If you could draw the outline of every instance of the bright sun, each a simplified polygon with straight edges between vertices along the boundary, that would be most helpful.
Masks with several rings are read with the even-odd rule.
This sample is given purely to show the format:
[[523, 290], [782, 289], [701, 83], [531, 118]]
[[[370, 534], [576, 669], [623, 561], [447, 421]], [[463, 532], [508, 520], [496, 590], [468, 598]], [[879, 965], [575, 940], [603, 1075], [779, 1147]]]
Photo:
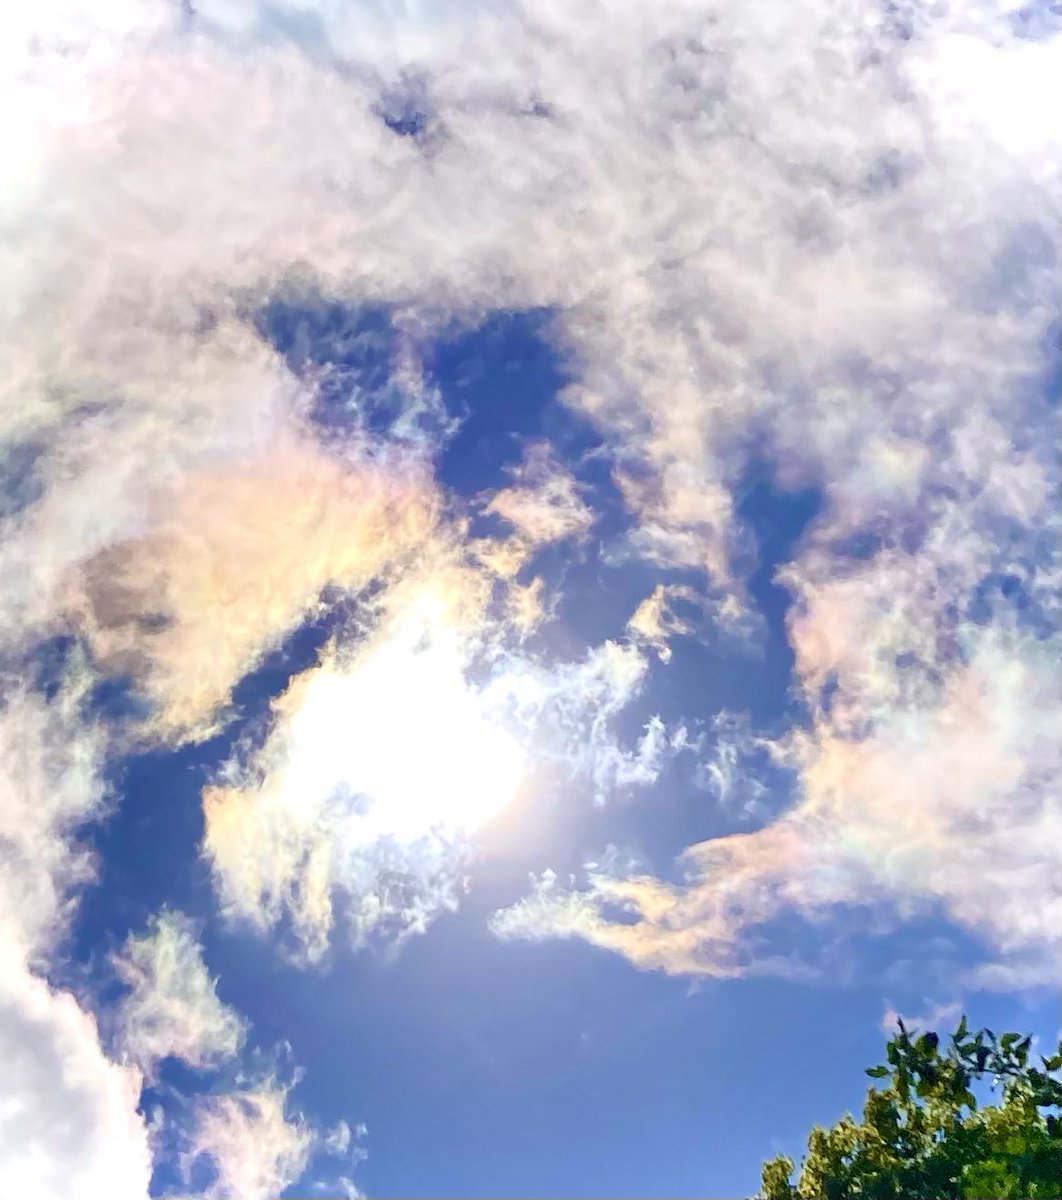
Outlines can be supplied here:
[[368, 840], [383, 837], [411, 840], [437, 830], [455, 834], [470, 834], [501, 809], [513, 797], [523, 773], [525, 754], [518, 742], [485, 714], [480, 694], [466, 682], [460, 638], [445, 629], [426, 636], [394, 636], [371, 649], [352, 668], [323, 668], [310, 678], [289, 726], [285, 788], [293, 800], [299, 796], [338, 796], [337, 803], [364, 803], [359, 832]]

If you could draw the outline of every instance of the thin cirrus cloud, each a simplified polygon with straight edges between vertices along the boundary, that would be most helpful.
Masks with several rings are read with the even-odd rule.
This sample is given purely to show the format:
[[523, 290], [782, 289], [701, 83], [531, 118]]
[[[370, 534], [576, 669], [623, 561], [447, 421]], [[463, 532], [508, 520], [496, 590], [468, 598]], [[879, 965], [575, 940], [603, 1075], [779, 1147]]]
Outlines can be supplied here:
[[[346, 1172], [366, 1156], [361, 1143], [366, 1131], [362, 1125], [353, 1130], [343, 1121], [325, 1131], [318, 1130], [290, 1110], [289, 1095], [291, 1086], [268, 1074], [227, 1092], [197, 1098], [179, 1158], [179, 1169], [185, 1183], [206, 1178], [195, 1191], [206, 1200], [273, 1200], [300, 1179], [312, 1179], [312, 1194], [338, 1196], [359, 1200], [362, 1195]], [[321, 1169], [321, 1159], [343, 1164], [338, 1173]]]
[[[2, 848], [4, 905], [0, 928], [3, 988], [0, 997], [0, 1040], [8, 1067], [5, 1082], [6, 1105], [0, 1124], [0, 1179], [6, 1189], [47, 1200], [77, 1194], [144, 1200], [149, 1192], [156, 1146], [139, 1107], [142, 1091], [163, 1058], [176, 1057], [195, 1069], [211, 1071], [236, 1055], [245, 1034], [245, 1022], [218, 998], [189, 921], [174, 912], [160, 914], [146, 934], [130, 936], [114, 964], [126, 988], [124, 999], [104, 1017], [120, 1053], [109, 1058], [99, 1025], [83, 997], [45, 977], [50, 966], [63, 964], [62, 946], [80, 891], [93, 877], [95, 862], [76, 834], [85, 823], [104, 815], [106, 735], [90, 718], [86, 705], [87, 677], [84, 662], [75, 658], [51, 699], [10, 691], [0, 712], [5, 830]], [[277, 1147], [271, 1178], [304, 1162], [287, 1148], [294, 1143], [329, 1152], [315, 1130], [280, 1104], [280, 1117], [270, 1108], [265, 1125]], [[209, 1155], [222, 1144], [238, 1163], [271, 1152], [256, 1131], [252, 1113], [244, 1122], [231, 1122], [227, 1139], [219, 1143], [216, 1123], [205, 1123], [205, 1141], [189, 1132], [190, 1144]], [[226, 1187], [223, 1163], [214, 1195], [235, 1197], [244, 1193]], [[217, 1100], [223, 1111], [240, 1104], [238, 1087], [229, 1101]], [[252, 1143], [242, 1148], [240, 1134]]]
[[[322, 589], [381, 585], [394, 614], [415, 594], [401, 585], [416, 558], [458, 557], [463, 608], [422, 662], [408, 646], [404, 669], [438, 682], [440, 703], [470, 704], [465, 732], [489, 717], [464, 673], [477, 653], [489, 654], [500, 738], [575, 766], [601, 799], [658, 778], [662, 761], [692, 743], [655, 721], [634, 748], [618, 745], [610, 721], [645, 686], [647, 645], [663, 658], [681, 626], [670, 576], [633, 617], [633, 646], [605, 640], [568, 664], [536, 661], [528, 636], [554, 611], [547, 584], [518, 579], [527, 545], [592, 529], [593, 505], [540, 450], [486, 505], [516, 528], [515, 541], [468, 547], [463, 520], [443, 521], [426, 439], [388, 454], [362, 440], [322, 448], [300, 380], [262, 336], [254, 315], [280, 287], [303, 283], [351, 309], [382, 302], [402, 308], [423, 334], [500, 309], [551, 308], [572, 370], [562, 402], [594, 425], [631, 521], [624, 551], [655, 571], [684, 570], [718, 624], [745, 619], [739, 491], [751, 459], [766, 461], [781, 487], [816, 487], [825, 505], [781, 577], [792, 598], [789, 632], [808, 725], [777, 740], [794, 780], [794, 806], [761, 831], [689, 848], [684, 881], [600, 871], [573, 888], [546, 874], [532, 895], [494, 920], [503, 936], [580, 936], [645, 967], [694, 974], [788, 969], [778, 956], [758, 956], [752, 930], [783, 912], [819, 913], [856, 899], [941, 908], [985, 939], [982, 986], [1024, 986], [1045, 978], [1058, 927], [1057, 555], [1052, 548], [1058, 481], [1052, 414], [1040, 400], [1057, 300], [1059, 38], [1019, 31], [1006, 4], [858, 7], [826, 0], [704, 10], [694, 3], [459, 6], [433, 19], [351, 7], [200, 0], [191, 10], [136, 0], [94, 7], [72, 1], [0, 18], [5, 107], [21, 119], [3, 124], [0, 428], [5, 461], [31, 464], [5, 499], [0, 556], [0, 643], [5, 663], [23, 664], [56, 634], [76, 638], [84, 651], [51, 701], [26, 678], [4, 695], [4, 810], [3, 1011], [36, 1130], [71, 1110], [70, 1142], [45, 1149], [30, 1129], [3, 1130], [0, 1181], [14, 1192], [48, 1154], [64, 1190], [92, 1195], [105, 1162], [114, 1195], [144, 1196], [151, 1166], [134, 1069], [108, 1060], [87, 1010], [45, 976], [93, 861], [75, 831], [104, 814], [108, 735], [84, 698], [99, 677], [125, 676], [148, 706], [138, 734], [148, 743], [197, 739], [225, 724], [234, 684], [316, 609]], [[264, 748], [261, 779], [238, 761], [205, 797], [208, 854], [223, 909], [269, 930], [289, 916], [309, 958], [331, 937], [330, 887], [337, 882], [370, 928], [381, 860], [348, 855], [366, 817], [336, 802], [356, 766], [338, 762], [306, 791], [320, 820], [308, 831], [284, 801], [286, 780], [321, 734], [298, 723], [329, 688], [369, 721], [359, 688], [374, 654], [398, 653], [386, 619], [362, 649], [294, 681]], [[278, 1125], [284, 1102], [271, 1092], [209, 1109], [201, 1141], [224, 1189], [275, 1187], [305, 1165], [309, 1134]], [[427, 871], [399, 856], [416, 923], [451, 902], [458, 853], [448, 845]], [[415, 66], [433, 136], [400, 137], [379, 118], [380, 95]], [[238, 1148], [252, 1126], [273, 1130], [276, 1154], [257, 1163]], [[255, 832], [263, 861], [241, 855], [236, 829]], [[481, 598], [500, 580], [508, 617]], [[382, 774], [367, 790], [395, 797]]]
[[168, 910], [154, 916], [145, 934], [131, 934], [112, 962], [116, 973], [128, 990], [117, 1009], [115, 1017], [122, 1053], [150, 1078], [160, 1060], [172, 1057], [199, 1071], [215, 1068], [236, 1056], [246, 1035], [246, 1024], [236, 1012], [217, 998], [216, 981], [209, 976], [192, 922], [182, 914]]
[[212, 1167], [213, 1179], [198, 1193], [214, 1200], [234, 1200], [238, 1196], [250, 1200], [268, 1200], [281, 1194], [288, 1185], [303, 1175], [309, 1163], [315, 1142], [314, 1132], [302, 1121], [289, 1119], [285, 1111], [288, 1089], [270, 1078], [238, 1092], [206, 1097], [197, 1103], [190, 1143], [183, 1156], [182, 1167], [188, 1179], [197, 1164]]
[[485, 510], [502, 518], [512, 526], [532, 545], [538, 545], [585, 534], [593, 520], [593, 514], [579, 495], [575, 479], [556, 458], [548, 444], [539, 442], [528, 446], [523, 463], [514, 471], [513, 485], [495, 492]]
[[[296, 677], [273, 707], [272, 731], [261, 746], [231, 759], [203, 794], [205, 825], [203, 852], [211, 867], [221, 908], [228, 918], [263, 933], [287, 926], [290, 958], [307, 966], [323, 959], [340, 919], [355, 947], [375, 942], [397, 947], [409, 936], [424, 932], [439, 913], [457, 908], [480, 830], [530, 785], [533, 763], [546, 761], [562, 777], [586, 780], [598, 798], [654, 783], [675, 739], [655, 717], [632, 746], [616, 735], [615, 718], [642, 688], [646, 664], [638, 650], [608, 642], [580, 661], [544, 668], [481, 637], [489, 589], [479, 569], [443, 558], [434, 568], [411, 574], [383, 595], [375, 629], [351, 649], [337, 646], [315, 667]], [[487, 665], [487, 679], [473, 684], [467, 674], [477, 660]]]
[[8, 1065], [5, 1077], [5, 1108], [0, 1128], [0, 1177], [7, 1192], [58, 1200], [76, 1188], [79, 1194], [141, 1200], [147, 1195], [153, 1162], [146, 1128], [136, 1108], [142, 1082], [137, 1071], [110, 1061], [101, 1047], [96, 1023], [71, 992], [53, 988], [4, 948], [4, 995], [0, 1007], [0, 1045]]
[[295, 679], [275, 706], [275, 724], [263, 746], [244, 761], [234, 760], [204, 793], [204, 852], [211, 865], [223, 912], [264, 932], [290, 917], [294, 958], [313, 963], [328, 949], [335, 917], [333, 897], [338, 892], [347, 898], [345, 915], [356, 945], [380, 937], [395, 942], [423, 929], [438, 912], [457, 907], [460, 871], [467, 858], [467, 838], [513, 796], [521, 780], [524, 753], [511, 734], [492, 721], [481, 695], [465, 678], [473, 648], [467, 628], [477, 609], [478, 575], [467, 570], [444, 568], [401, 582], [385, 600], [379, 624], [363, 646], [340, 652]]
[[[160, 1062], [171, 1058], [200, 1073], [216, 1074], [239, 1057], [248, 1033], [247, 1021], [217, 996], [217, 981], [208, 973], [194, 923], [180, 912], [165, 910], [155, 915], [142, 934], [130, 934], [119, 952], [112, 956], [112, 967], [127, 991], [111, 1015], [121, 1059], [134, 1065], [146, 1083], [156, 1083]], [[257, 1071], [252, 1076], [241, 1072], [233, 1082], [197, 1097], [166, 1134], [179, 1140], [177, 1167], [186, 1182], [207, 1177], [198, 1194], [223, 1199], [248, 1197], [269, 1200], [301, 1177], [319, 1155], [342, 1159], [351, 1158], [352, 1134], [344, 1122], [326, 1133], [316, 1129], [292, 1108], [288, 1099], [291, 1085], [280, 1082], [275, 1071]], [[354, 1160], [364, 1155], [356, 1146]]]
[[[833, 905], [890, 901], [910, 913], [941, 907], [950, 917], [979, 934], [1010, 969], [977, 968], [968, 974], [969, 984], [1005, 987], [1020, 977], [1026, 987], [1054, 979], [1061, 901], [1044, 848], [1055, 845], [1061, 827], [1056, 795], [1060, 776], [1055, 666], [1038, 646], [991, 639], [974, 647], [969, 667], [953, 672], [932, 701], [881, 717], [859, 738], [846, 737], [823, 718], [811, 733], [795, 735], [789, 749], [802, 796], [794, 807], [760, 831], [695, 844], [684, 853], [685, 880], [678, 885], [646, 876], [622, 878], [592, 872], [582, 889], [560, 886], [552, 873], [539, 878], [531, 895], [495, 915], [492, 928], [502, 937], [579, 937], [626, 956], [638, 966], [679, 974], [726, 976], [765, 969], [806, 971], [808, 964], [750, 952], [750, 932], [784, 912], [820, 917]], [[1016, 718], [1015, 710], [1041, 701], [1041, 716]]]

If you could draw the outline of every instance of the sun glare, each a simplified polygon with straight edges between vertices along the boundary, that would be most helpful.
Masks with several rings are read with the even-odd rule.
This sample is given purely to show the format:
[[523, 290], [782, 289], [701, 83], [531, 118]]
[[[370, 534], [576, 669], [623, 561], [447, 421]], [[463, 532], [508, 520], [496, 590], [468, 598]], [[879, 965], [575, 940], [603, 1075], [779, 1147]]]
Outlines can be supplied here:
[[507, 804], [517, 789], [524, 767], [524, 751], [514, 737], [487, 716], [480, 694], [465, 679], [465, 658], [458, 636], [447, 631], [424, 638], [392, 638], [371, 650], [351, 668], [325, 667], [310, 680], [290, 724], [285, 791], [296, 806], [300, 796], [330, 797], [353, 808], [360, 804], [359, 835], [369, 839], [388, 837], [411, 840], [437, 830], [458, 835], [472, 833]]

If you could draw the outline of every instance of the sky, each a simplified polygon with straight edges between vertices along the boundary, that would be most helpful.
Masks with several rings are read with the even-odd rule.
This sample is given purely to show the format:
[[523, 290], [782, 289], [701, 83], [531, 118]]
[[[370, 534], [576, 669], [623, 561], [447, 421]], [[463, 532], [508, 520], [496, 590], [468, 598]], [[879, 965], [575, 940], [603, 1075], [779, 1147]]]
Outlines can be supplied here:
[[1055, 9], [982, 0], [591, 3], [379, 0], [48, 0], [0, 15], [0, 1058], [0, 1193], [33, 1197], [733, 1197], [754, 1194], [765, 1157], [799, 1154], [809, 1127], [856, 1108], [893, 1020], [942, 1029], [955, 1020], [1058, 1037], [1062, 914], [1058, 281], [1062, 43]]

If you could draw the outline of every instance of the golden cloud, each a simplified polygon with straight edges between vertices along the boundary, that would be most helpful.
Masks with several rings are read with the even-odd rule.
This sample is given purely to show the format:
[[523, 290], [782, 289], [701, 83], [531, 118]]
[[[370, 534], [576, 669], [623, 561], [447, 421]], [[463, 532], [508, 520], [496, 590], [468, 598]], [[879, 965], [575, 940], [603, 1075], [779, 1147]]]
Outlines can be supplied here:
[[187, 477], [177, 491], [158, 498], [147, 534], [99, 552], [79, 572], [72, 607], [100, 661], [113, 672], [130, 674], [153, 706], [152, 731], [169, 740], [200, 736], [212, 729], [236, 682], [312, 610], [326, 586], [357, 589], [384, 575], [434, 535], [436, 511], [432, 489], [417, 472], [392, 472], [360, 458], [342, 459], [295, 437], [278, 439], [257, 457], [205, 468]]

